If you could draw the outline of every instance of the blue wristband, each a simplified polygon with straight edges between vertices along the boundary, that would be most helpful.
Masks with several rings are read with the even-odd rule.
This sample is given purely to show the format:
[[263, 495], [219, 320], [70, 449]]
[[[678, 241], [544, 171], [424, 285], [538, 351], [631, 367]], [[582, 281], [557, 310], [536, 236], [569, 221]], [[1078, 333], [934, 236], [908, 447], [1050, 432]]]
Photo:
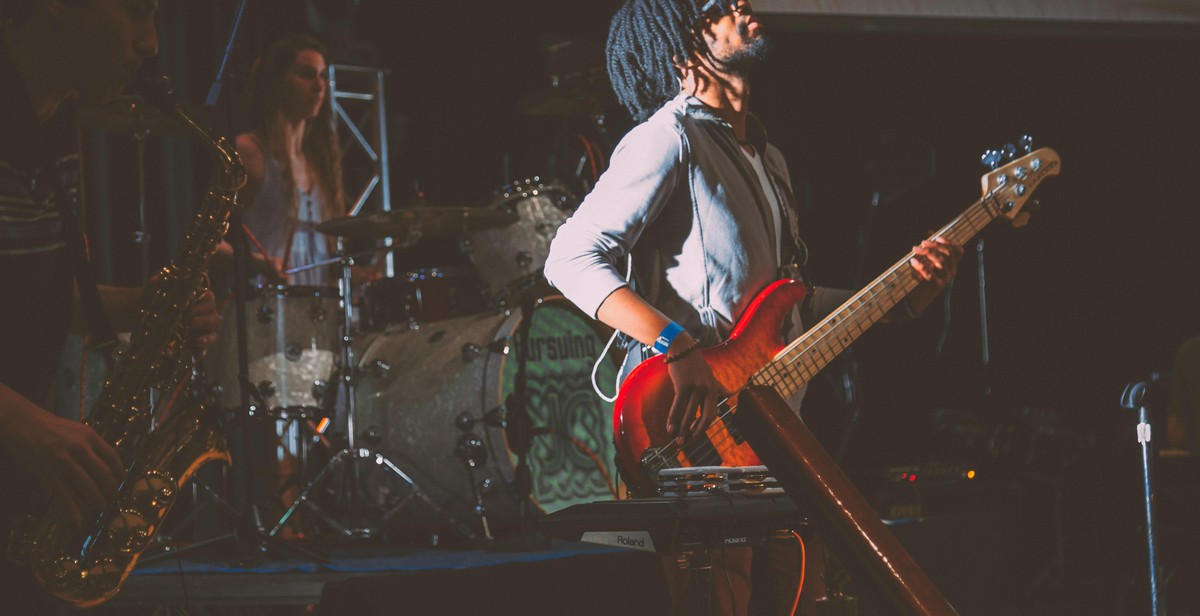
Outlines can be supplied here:
[[666, 354], [673, 341], [678, 335], [684, 331], [684, 327], [674, 322], [670, 322], [661, 332], [656, 339], [653, 345], [654, 350], [662, 354]]

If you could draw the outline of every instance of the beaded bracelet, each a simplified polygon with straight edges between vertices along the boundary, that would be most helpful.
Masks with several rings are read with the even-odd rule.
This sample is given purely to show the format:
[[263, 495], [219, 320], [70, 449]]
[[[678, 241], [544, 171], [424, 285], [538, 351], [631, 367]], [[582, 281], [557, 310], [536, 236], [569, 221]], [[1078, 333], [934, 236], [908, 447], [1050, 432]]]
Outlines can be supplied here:
[[699, 347], [699, 343], [695, 342], [690, 346], [672, 355], [665, 355], [663, 361], [664, 364], [670, 364], [683, 358]]

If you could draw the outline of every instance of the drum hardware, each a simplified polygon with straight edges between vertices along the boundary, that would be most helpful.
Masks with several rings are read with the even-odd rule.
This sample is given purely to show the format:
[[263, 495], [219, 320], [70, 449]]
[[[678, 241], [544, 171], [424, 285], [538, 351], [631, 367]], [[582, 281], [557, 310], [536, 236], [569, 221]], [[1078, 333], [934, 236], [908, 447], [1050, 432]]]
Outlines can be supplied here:
[[400, 209], [380, 213], [341, 217], [321, 223], [315, 228], [318, 232], [350, 239], [392, 239], [395, 246], [410, 246], [423, 237], [452, 237], [461, 234], [510, 225], [517, 222], [517, 216], [512, 213], [490, 209], [457, 207], [440, 207], [425, 206]]
[[[341, 317], [341, 382], [347, 403], [347, 446], [335, 454], [329, 461], [302, 490], [266, 536], [275, 537], [302, 505], [338, 533], [349, 538], [369, 538], [375, 536], [381, 527], [413, 500], [418, 500], [457, 529], [463, 536], [471, 540], [476, 538], [473, 531], [453, 518], [427, 496], [413, 479], [385, 455], [358, 443], [357, 406], [355, 395], [355, 365], [351, 324], [353, 300], [351, 278], [353, 257], [345, 253], [339, 243], [342, 274], [339, 284]], [[373, 469], [400, 482], [409, 494], [374, 521], [367, 520], [365, 509], [371, 506], [364, 498], [364, 491], [359, 481]], [[342, 519], [313, 502], [310, 497], [311, 493], [331, 477], [335, 470], [345, 471], [348, 479], [342, 483], [348, 508], [346, 517]], [[385, 363], [375, 363], [378, 369], [385, 374], [389, 369]], [[373, 440], [368, 433], [364, 440]]]
[[[286, 275], [289, 275], [322, 267], [329, 265], [340, 264], [343, 258], [339, 256], [335, 256], [324, 260], [309, 264], [294, 267], [281, 272]], [[379, 251], [376, 248], [351, 255], [351, 258], [355, 260], [368, 257]]]
[[416, 330], [423, 324], [480, 312], [486, 309], [485, 293], [474, 269], [468, 266], [411, 268], [396, 277], [374, 280], [364, 285], [359, 301], [361, 307], [359, 323], [364, 331], [380, 331], [392, 326], [406, 326]]
[[[141, 559], [142, 564], [158, 559], [178, 556], [198, 548], [232, 541], [234, 556], [250, 554], [252, 558], [259, 558], [273, 548], [281, 548], [301, 557], [318, 563], [327, 564], [328, 560], [317, 553], [267, 534], [264, 530], [257, 504], [248, 501], [248, 473], [243, 460], [234, 464], [234, 491], [236, 507], [232, 508], [235, 531], [178, 550], [168, 551]], [[233, 246], [235, 323], [236, 327], [237, 375], [240, 403], [225, 424], [226, 431], [241, 420], [252, 420], [260, 417], [259, 410], [269, 408], [257, 392], [256, 386], [250, 381], [247, 348], [246, 290], [243, 282], [249, 279], [249, 248], [244, 229], [241, 209], [236, 207], [231, 211], [228, 234], [224, 238]], [[248, 0], [240, 0], [234, 16], [227, 44], [205, 106], [211, 109], [218, 108], [221, 89], [226, 75], [227, 62], [234, 47]], [[203, 486], [209, 493], [213, 492], [209, 486]]]
[[[533, 430], [532, 420], [526, 406], [528, 399], [528, 376], [527, 367], [529, 352], [529, 341], [532, 319], [526, 319], [518, 326], [515, 337], [517, 356], [517, 371], [513, 392], [505, 399], [505, 423], [509, 446], [518, 459], [513, 478], [513, 486], [518, 502], [522, 534], [530, 534], [534, 532], [529, 522], [533, 477], [528, 462], [529, 452], [532, 444]], [[527, 295], [521, 303], [522, 313], [533, 314], [534, 297]]]
[[[521, 514], [511, 483], [517, 461], [507, 416], [509, 393], [513, 392], [516, 373], [516, 331], [522, 322], [530, 322], [526, 394], [531, 436], [556, 431], [576, 438], [605, 461], [612, 459], [611, 409], [590, 393], [589, 380], [595, 357], [609, 333], [560, 297], [549, 296], [534, 300], [532, 310], [477, 314], [434, 323], [419, 330], [393, 328], [374, 334], [360, 357], [357, 395], [359, 423], [377, 431], [380, 448], [405, 469], [434, 500], [463, 520], [478, 518], [477, 506], [482, 498], [491, 535], [501, 539], [515, 531]], [[580, 502], [612, 497], [593, 459], [567, 438], [532, 439], [527, 461], [533, 480], [533, 493], [525, 514], [527, 518]], [[470, 474], [463, 472], [463, 456], [470, 452], [476, 460]], [[613, 361], [604, 363], [604, 378], [614, 378], [618, 367]], [[373, 498], [387, 500], [383, 489], [376, 489]], [[474, 436], [482, 442], [482, 451], [468, 441]]]
[[457, 442], [454, 453], [455, 457], [462, 462], [467, 472], [469, 484], [475, 500], [474, 512], [479, 519], [483, 530], [485, 541], [490, 542], [494, 539], [490, 529], [484, 497], [484, 492], [492, 486], [490, 480], [486, 480], [486, 487], [482, 482], [477, 480], [476, 469], [481, 467], [487, 460], [487, 450], [483, 440], [474, 433], [472, 428], [474, 421], [468, 413], [462, 413], [456, 419], [456, 425], [462, 433]]

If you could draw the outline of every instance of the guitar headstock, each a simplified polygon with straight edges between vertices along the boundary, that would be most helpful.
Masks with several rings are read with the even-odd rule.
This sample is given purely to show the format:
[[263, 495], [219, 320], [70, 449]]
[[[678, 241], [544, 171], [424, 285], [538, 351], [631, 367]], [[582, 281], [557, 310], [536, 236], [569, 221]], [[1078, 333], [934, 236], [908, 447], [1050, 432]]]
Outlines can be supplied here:
[[982, 162], [993, 170], [982, 177], [983, 199], [994, 205], [999, 216], [1009, 219], [1015, 228], [1023, 226], [1028, 222], [1031, 210], [1036, 209], [1036, 202], [1029, 203], [1030, 196], [1044, 178], [1059, 175], [1060, 161], [1058, 154], [1050, 148], [1032, 149], [1032, 137], [1022, 136], [1018, 143], [1024, 155], [1017, 159], [1018, 147], [1010, 144], [996, 150], [987, 150], [981, 158]]

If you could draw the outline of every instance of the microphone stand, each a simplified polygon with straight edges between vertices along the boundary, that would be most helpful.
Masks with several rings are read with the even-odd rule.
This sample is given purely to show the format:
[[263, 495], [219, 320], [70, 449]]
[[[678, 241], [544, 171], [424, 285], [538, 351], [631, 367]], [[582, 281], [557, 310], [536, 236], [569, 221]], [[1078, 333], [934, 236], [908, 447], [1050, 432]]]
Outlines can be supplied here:
[[1157, 616], [1165, 610], [1160, 598], [1156, 530], [1156, 516], [1153, 464], [1155, 450], [1152, 444], [1152, 434], [1149, 407], [1154, 401], [1154, 396], [1150, 392], [1154, 383], [1162, 378], [1160, 374], [1152, 374], [1147, 381], [1136, 381], [1127, 385], [1121, 396], [1120, 404], [1122, 408], [1139, 412], [1136, 433], [1141, 455], [1142, 495], [1145, 520], [1148, 567], [1150, 615]]
[[513, 390], [505, 400], [505, 414], [506, 436], [509, 448], [518, 460], [514, 473], [512, 487], [519, 509], [519, 531], [517, 536], [503, 541], [493, 541], [492, 548], [500, 550], [534, 550], [546, 548], [549, 540], [537, 531], [532, 523], [532, 472], [527, 461], [535, 430], [528, 412], [528, 384], [527, 365], [529, 354], [529, 337], [536, 301], [533, 293], [524, 293], [521, 303], [522, 318], [516, 332], [517, 369]]

